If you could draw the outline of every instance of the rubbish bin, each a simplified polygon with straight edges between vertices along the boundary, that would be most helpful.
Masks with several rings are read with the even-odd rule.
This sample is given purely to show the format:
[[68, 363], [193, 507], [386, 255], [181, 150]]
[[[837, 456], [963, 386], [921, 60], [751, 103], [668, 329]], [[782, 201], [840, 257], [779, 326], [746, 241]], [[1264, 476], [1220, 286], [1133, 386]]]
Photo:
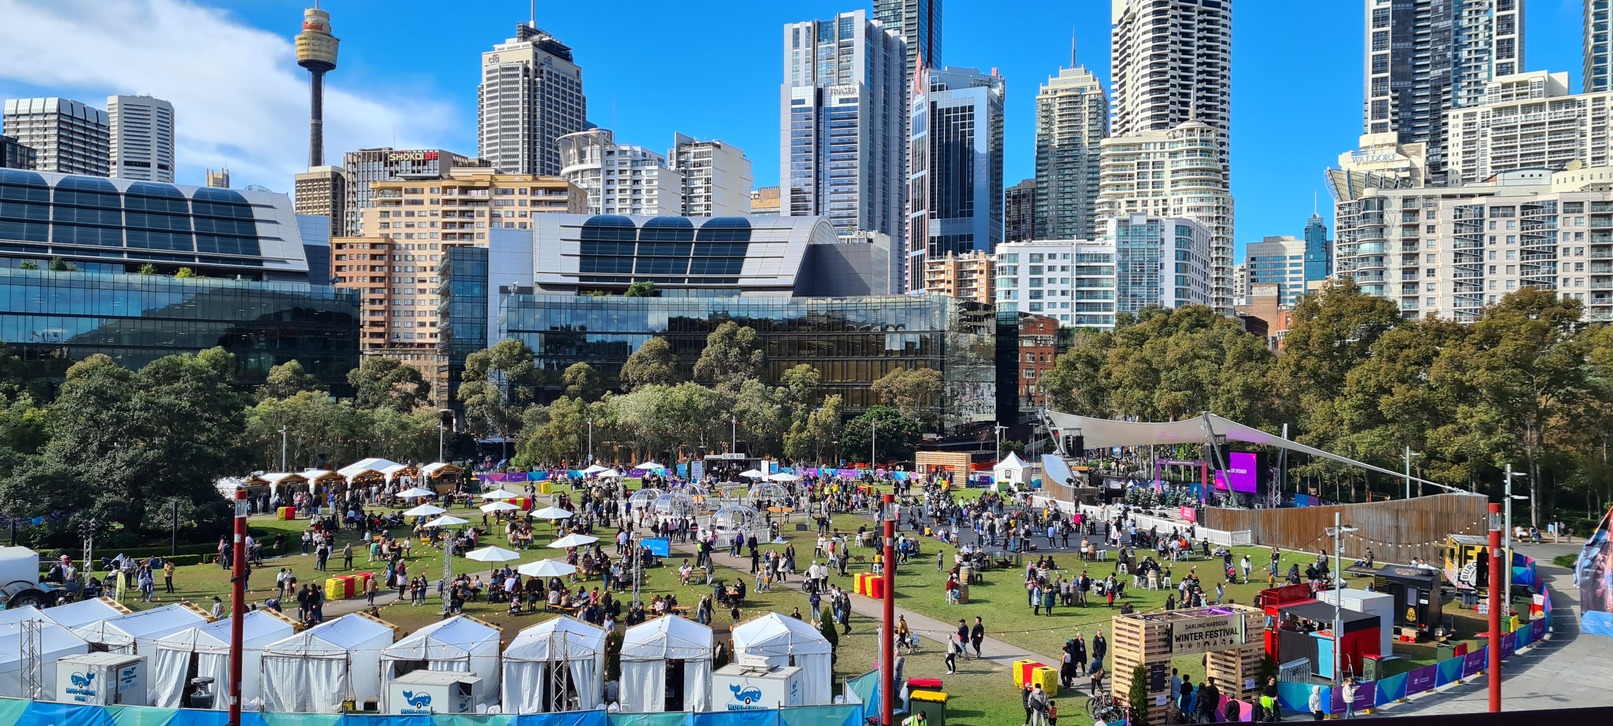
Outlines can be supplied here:
[[211, 689], [214, 679], [210, 677], [198, 677], [191, 679], [190, 683], [194, 688], [188, 699], [189, 708], [201, 710], [212, 710], [216, 696]]
[[1455, 656], [1457, 641], [1445, 641], [1437, 644], [1437, 659], [1440, 661], [1445, 661]]
[[949, 696], [945, 691], [922, 690], [915, 690], [910, 692], [910, 709], [914, 715], [922, 712], [929, 726], [946, 726], [946, 705]]

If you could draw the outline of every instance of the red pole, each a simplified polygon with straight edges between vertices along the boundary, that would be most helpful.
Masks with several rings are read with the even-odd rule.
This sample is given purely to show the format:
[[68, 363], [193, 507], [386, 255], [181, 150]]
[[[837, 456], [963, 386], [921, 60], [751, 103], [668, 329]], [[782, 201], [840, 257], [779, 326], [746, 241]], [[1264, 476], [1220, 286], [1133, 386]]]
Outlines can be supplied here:
[[895, 652], [894, 644], [896, 619], [894, 597], [895, 573], [895, 533], [894, 494], [883, 494], [882, 498], [883, 538], [883, 636], [881, 642], [881, 697], [882, 725], [894, 726], [895, 676], [894, 666]]
[[245, 542], [247, 533], [247, 491], [241, 487], [236, 491], [233, 547], [232, 604], [230, 655], [229, 710], [228, 725], [241, 726], [241, 686], [243, 675], [243, 623], [245, 612], [247, 557]]
[[1505, 556], [1501, 542], [1501, 532], [1502, 504], [1490, 503], [1489, 508], [1490, 521], [1488, 546], [1490, 551], [1489, 572], [1489, 629], [1488, 633], [1489, 665], [1489, 712], [1501, 712], [1501, 689], [1502, 667], [1501, 642], [1502, 638], [1501, 620], [1504, 609], [1505, 598], [1502, 592], [1503, 584], [1502, 563]]

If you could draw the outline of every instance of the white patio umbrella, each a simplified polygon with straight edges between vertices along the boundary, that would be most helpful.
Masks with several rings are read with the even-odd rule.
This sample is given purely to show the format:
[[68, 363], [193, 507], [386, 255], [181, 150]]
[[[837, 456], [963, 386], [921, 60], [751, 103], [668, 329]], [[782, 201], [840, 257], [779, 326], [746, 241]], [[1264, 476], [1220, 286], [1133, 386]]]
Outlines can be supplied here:
[[480, 510], [486, 513], [491, 513], [503, 511], [512, 511], [521, 509], [517, 506], [506, 501], [493, 501], [480, 507]]
[[572, 574], [578, 571], [576, 567], [566, 563], [553, 560], [547, 559], [525, 564], [517, 568], [517, 573], [531, 577], [558, 577]]
[[599, 473], [600, 478], [619, 478], [622, 476], [621, 472], [615, 469], [607, 469]]
[[444, 515], [425, 523], [424, 526], [435, 528], [449, 526], [456, 526], [468, 524], [468, 520], [463, 519], [449, 515]]
[[505, 490], [501, 488], [495, 490], [483, 493], [481, 498], [492, 500], [506, 500], [516, 498], [522, 495]]
[[417, 487], [413, 487], [399, 492], [396, 496], [401, 499], [414, 499], [435, 496], [435, 492]]
[[646, 462], [639, 464], [637, 468], [649, 470], [665, 470], [667, 467], [653, 461], [646, 461]]
[[779, 482], [792, 482], [797, 481], [800, 477], [790, 473], [780, 472], [767, 477], [770, 481]]
[[609, 470], [609, 468], [601, 465], [596, 464], [588, 467], [581, 472], [586, 476], [591, 476]]
[[402, 516], [411, 517], [428, 517], [446, 513], [447, 510], [430, 504], [422, 504], [404, 512]]
[[761, 478], [767, 475], [757, 469], [750, 469], [741, 473], [739, 476], [747, 478]]
[[469, 560], [483, 562], [506, 562], [520, 559], [521, 555], [516, 552], [495, 546], [488, 546], [466, 553], [465, 557]]
[[586, 535], [572, 534], [566, 536], [548, 544], [546, 547], [560, 549], [568, 549], [598, 542], [598, 538]]
[[534, 518], [554, 520], [555, 519], [564, 519], [574, 516], [573, 512], [557, 507], [550, 506], [545, 508], [534, 511], [528, 515]]

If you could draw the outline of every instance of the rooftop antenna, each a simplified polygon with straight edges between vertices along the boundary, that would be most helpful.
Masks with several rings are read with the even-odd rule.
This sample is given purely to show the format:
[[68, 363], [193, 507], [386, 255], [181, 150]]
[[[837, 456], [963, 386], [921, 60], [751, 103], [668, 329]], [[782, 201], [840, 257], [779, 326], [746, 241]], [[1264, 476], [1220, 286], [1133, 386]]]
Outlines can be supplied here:
[[1071, 67], [1075, 68], [1079, 66], [1077, 61], [1076, 46], [1076, 29], [1072, 26], [1071, 47]]
[[1318, 193], [1313, 189], [1313, 216], [1317, 215], [1319, 210]]
[[535, 17], [535, 12], [536, 0], [531, 0], [530, 5], [530, 18], [529, 23], [531, 27], [536, 28]]

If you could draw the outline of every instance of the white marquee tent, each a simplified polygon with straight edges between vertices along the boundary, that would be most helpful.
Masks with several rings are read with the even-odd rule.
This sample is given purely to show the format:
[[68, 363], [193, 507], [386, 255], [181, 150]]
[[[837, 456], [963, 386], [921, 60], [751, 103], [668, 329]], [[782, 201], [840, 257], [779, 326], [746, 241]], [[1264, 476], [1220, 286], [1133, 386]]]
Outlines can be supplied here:
[[262, 657], [262, 693], [267, 711], [298, 713], [336, 713], [349, 695], [357, 699], [380, 698], [380, 653], [394, 642], [392, 626], [355, 612], [264, 647]]
[[993, 468], [994, 482], [1001, 484], [1014, 484], [1022, 487], [1028, 483], [1028, 473], [1032, 466], [1021, 459], [1011, 451], [1007, 457], [998, 462]]
[[625, 632], [621, 652], [621, 712], [664, 712], [669, 710], [665, 696], [669, 677], [675, 663], [682, 663], [682, 707], [683, 711], [707, 711], [710, 707], [711, 672], [714, 651], [712, 629], [681, 617], [667, 615], [630, 628]]
[[[162, 708], [181, 708], [186, 685], [193, 677], [212, 677], [214, 694], [228, 694], [229, 660], [232, 620], [225, 618], [208, 624], [181, 631], [156, 639], [148, 666], [147, 681], [154, 694], [153, 705]], [[297, 629], [290, 621], [265, 610], [248, 612], [242, 620], [243, 636], [243, 662], [242, 703], [250, 703], [260, 697], [259, 673], [263, 647], [294, 635]], [[228, 698], [221, 697], [214, 700], [215, 710], [228, 709]]]
[[803, 684], [802, 705], [825, 705], [833, 702], [832, 647], [818, 630], [804, 621], [774, 613], [769, 613], [735, 627], [732, 632], [736, 662], [744, 665], [797, 666], [802, 670]]
[[337, 470], [337, 474], [344, 478], [350, 483], [358, 477], [368, 474], [375, 474], [385, 477], [387, 468], [399, 466], [396, 462], [381, 458], [367, 458]]
[[88, 653], [91, 648], [86, 642], [36, 609], [31, 607], [0, 611], [7, 618], [0, 622], [0, 697], [24, 698], [22, 661], [21, 657], [24, 623], [35, 621], [40, 623], [40, 654], [42, 694], [47, 699], [53, 697], [56, 691], [56, 661], [67, 656]]
[[151, 656], [155, 640], [180, 631], [208, 624], [208, 618], [189, 605], [177, 603], [148, 610], [131, 613], [93, 622], [75, 629], [75, 634], [95, 646], [116, 653], [127, 653]]
[[605, 669], [605, 630], [568, 617], [563, 616], [523, 629], [503, 653], [502, 705], [505, 713], [514, 714], [542, 713], [551, 711], [551, 699], [546, 696], [547, 684], [556, 667], [564, 668], [564, 675], [576, 692], [576, 710], [591, 710], [600, 706]]
[[490, 705], [495, 704], [499, 693], [500, 671], [499, 643], [501, 632], [498, 628], [464, 615], [431, 624], [386, 648], [381, 652], [382, 710], [389, 710], [387, 686], [396, 678], [416, 670], [466, 672], [479, 676], [481, 680], [472, 696], [474, 703]]
[[63, 626], [71, 629], [85, 626], [100, 621], [120, 617], [128, 612], [126, 609], [104, 598], [86, 599], [49, 608], [47, 615], [52, 620]]

